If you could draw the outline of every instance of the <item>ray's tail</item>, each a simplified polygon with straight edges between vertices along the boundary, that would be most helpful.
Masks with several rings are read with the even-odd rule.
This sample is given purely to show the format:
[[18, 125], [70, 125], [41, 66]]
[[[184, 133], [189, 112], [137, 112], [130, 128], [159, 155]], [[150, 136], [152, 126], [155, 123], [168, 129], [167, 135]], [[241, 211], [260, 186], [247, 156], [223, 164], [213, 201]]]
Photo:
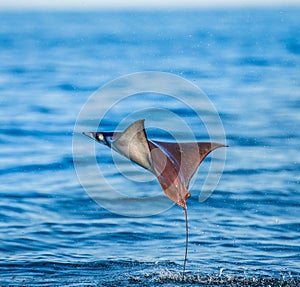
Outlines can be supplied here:
[[187, 208], [184, 208], [185, 222], [186, 235], [185, 246], [185, 255], [184, 259], [183, 274], [183, 279], [184, 277], [184, 276], [186, 268], [187, 257], [188, 249], [188, 221], [187, 212]]

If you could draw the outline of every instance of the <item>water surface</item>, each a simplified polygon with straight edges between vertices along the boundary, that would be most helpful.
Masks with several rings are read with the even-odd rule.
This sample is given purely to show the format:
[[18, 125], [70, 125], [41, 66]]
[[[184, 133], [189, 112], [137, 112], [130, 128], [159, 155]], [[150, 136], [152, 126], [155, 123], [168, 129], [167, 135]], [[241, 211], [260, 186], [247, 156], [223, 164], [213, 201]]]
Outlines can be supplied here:
[[[182, 210], [175, 206], [165, 212], [149, 217], [125, 217], [105, 210], [90, 198], [77, 180], [72, 157], [72, 136], [77, 115], [89, 96], [102, 85], [124, 74], [148, 70], [174, 73], [187, 79], [204, 90], [216, 107], [224, 124], [228, 144], [226, 166], [220, 183], [210, 198], [202, 203], [197, 201], [207, 163], [199, 171], [199, 176], [191, 191], [192, 195], [188, 202], [190, 230], [190, 245], [185, 286], [234, 284], [256, 286], [266, 285], [279, 286], [289, 282], [290, 286], [299, 286], [300, 266], [299, 176], [300, 166], [299, 146], [300, 142], [299, 122], [300, 94], [300, 50], [299, 9], [253, 10], [222, 10], [183, 12], [167, 12], [1, 13], [0, 18], [0, 156], [0, 255], [1, 285], [52, 286], [156, 286], [183, 286], [181, 274], [184, 251], [184, 219]], [[191, 118], [191, 127], [201, 137], [206, 135], [188, 110], [176, 110], [170, 101], [169, 107], [183, 117]], [[120, 185], [137, 195], [139, 185], [129, 184], [117, 173], [111, 175], [112, 184]], [[109, 127], [117, 124], [128, 112], [130, 106], [126, 105], [110, 118]], [[104, 155], [103, 164], [109, 164], [109, 152], [99, 146], [97, 154]], [[151, 185], [151, 190], [160, 192], [159, 184], [154, 181]], [[149, 105], [157, 106], [157, 100], [149, 98]]]

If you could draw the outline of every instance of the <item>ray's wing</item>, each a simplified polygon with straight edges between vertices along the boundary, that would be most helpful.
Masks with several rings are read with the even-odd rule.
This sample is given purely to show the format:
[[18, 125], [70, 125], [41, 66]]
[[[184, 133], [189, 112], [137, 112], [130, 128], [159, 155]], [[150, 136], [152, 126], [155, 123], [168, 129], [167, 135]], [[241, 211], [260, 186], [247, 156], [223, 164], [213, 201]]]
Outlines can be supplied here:
[[132, 161], [136, 163], [146, 169], [152, 171], [151, 159], [149, 146], [147, 136], [144, 127], [144, 119], [136, 121], [129, 126], [126, 130], [118, 135], [116, 140], [111, 143], [111, 147], [118, 152]]
[[216, 143], [206, 142], [195, 142], [175, 143], [152, 141], [156, 144], [167, 153], [169, 157], [173, 160], [175, 164], [179, 166], [183, 178], [183, 182], [184, 186], [188, 189], [190, 181], [197, 169], [200, 164], [210, 152], [218, 148], [222, 147], [226, 147], [226, 145]]

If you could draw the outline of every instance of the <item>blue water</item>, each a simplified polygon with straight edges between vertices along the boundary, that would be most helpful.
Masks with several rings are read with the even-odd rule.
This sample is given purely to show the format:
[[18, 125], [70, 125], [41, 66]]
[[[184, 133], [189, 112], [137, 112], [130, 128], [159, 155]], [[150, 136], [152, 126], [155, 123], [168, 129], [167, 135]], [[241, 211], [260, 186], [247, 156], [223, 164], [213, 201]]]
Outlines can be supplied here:
[[[220, 286], [231, 284], [254, 286], [278, 286], [286, 284], [297, 287], [300, 283], [300, 157], [299, 153], [300, 139], [300, 9], [269, 9], [132, 12], [37, 13], [21, 12], [0, 14], [0, 195], [0, 285], [29, 286], [164, 286], [197, 286], [201, 285]], [[181, 276], [184, 252], [184, 219], [182, 209], [175, 205], [166, 211], [149, 217], [126, 217], [108, 211], [91, 199], [79, 182], [74, 167], [72, 152], [72, 139], [75, 122], [81, 108], [93, 92], [106, 83], [125, 74], [149, 70], [173, 73], [185, 78], [201, 88], [213, 102], [222, 119], [228, 144], [226, 166], [219, 185], [210, 198], [202, 203], [198, 201], [198, 191], [201, 187], [201, 177], [193, 186], [188, 204], [190, 231], [189, 252], [185, 282]], [[114, 173], [109, 177], [112, 182], [137, 195], [139, 191], [139, 184], [127, 183], [120, 174]], [[115, 126], [133, 107], [125, 104], [109, 119], [108, 126]], [[105, 148], [98, 145], [97, 151], [104, 165], [111, 160]], [[189, 111], [178, 110], [180, 116], [194, 116]], [[156, 182], [152, 184], [154, 192], [160, 192], [160, 187]], [[149, 98], [145, 100], [150, 106], [159, 104]], [[168, 109], [173, 110], [172, 102], [164, 102]], [[194, 120], [190, 122], [193, 130], [198, 127]]]

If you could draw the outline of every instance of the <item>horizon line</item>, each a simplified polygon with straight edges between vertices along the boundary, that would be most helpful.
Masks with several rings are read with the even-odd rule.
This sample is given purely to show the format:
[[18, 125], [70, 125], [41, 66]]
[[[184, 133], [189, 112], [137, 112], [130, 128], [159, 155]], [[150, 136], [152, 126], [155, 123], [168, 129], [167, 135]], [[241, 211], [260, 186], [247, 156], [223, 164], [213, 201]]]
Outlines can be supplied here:
[[145, 10], [174, 10], [183, 9], [187, 10], [196, 9], [210, 9], [217, 8], [221, 9], [248, 8], [287, 8], [300, 7], [300, 0], [290, 0], [286, 1], [282, 0], [277, 0], [253, 1], [249, 0], [241, 2], [234, 0], [218, 0], [208, 3], [201, 3], [190, 0], [186, 0], [185, 3], [179, 3], [173, 0], [167, 0], [163, 2], [159, 0], [153, 0], [150, 2], [138, 2], [134, 0], [129, 0], [125, 3], [118, 0], [114, 0], [109, 3], [100, 3], [94, 0], [87, 0], [84, 2], [80, 0], [66, 0], [62, 2], [58, 0], [47, 1], [42, 3], [36, 0], [26, 1], [11, 0], [9, 3], [0, 3], [0, 11], [18, 11], [22, 10], [29, 11], [41, 11], [46, 10], [61, 11], [65, 10], [72, 11], [76, 11], [80, 10], [84, 11], [89, 10]]

